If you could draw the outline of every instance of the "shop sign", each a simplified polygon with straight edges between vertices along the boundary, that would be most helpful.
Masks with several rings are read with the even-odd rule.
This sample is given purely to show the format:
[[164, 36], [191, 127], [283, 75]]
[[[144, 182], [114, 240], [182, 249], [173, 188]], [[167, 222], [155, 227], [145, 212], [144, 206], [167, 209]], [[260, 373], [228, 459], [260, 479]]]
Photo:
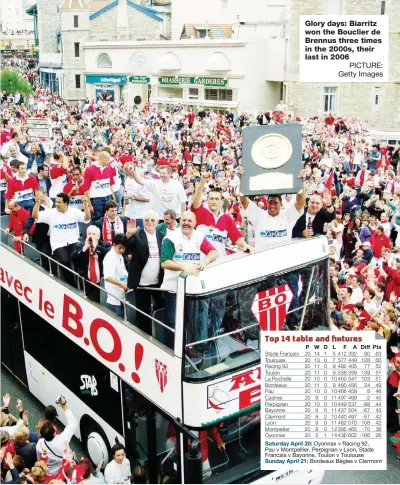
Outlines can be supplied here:
[[222, 78], [195, 77], [164, 76], [159, 77], [159, 84], [164, 85], [169, 85], [190, 84], [201, 85], [209, 87], [226, 87], [229, 80]]
[[149, 84], [150, 82], [150, 77], [147, 76], [133, 75], [128, 78], [129, 82], [136, 84]]
[[86, 75], [86, 83], [89, 84], [98, 84], [119, 85], [126, 84], [127, 80], [127, 76], [114, 76], [92, 75]]

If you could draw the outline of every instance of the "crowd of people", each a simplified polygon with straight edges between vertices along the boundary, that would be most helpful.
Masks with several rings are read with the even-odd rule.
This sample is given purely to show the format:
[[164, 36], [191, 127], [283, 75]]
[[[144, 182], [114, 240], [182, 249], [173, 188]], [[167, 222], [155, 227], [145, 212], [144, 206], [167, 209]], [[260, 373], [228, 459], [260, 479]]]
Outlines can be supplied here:
[[[376, 331], [386, 339], [388, 351], [388, 428], [394, 432], [394, 441], [400, 436], [397, 403], [400, 381], [400, 206], [399, 147], [377, 144], [369, 135], [367, 122], [354, 118], [337, 118], [333, 114], [310, 118], [287, 116], [281, 108], [261, 115], [203, 110], [196, 113], [192, 108], [180, 106], [162, 109], [147, 105], [141, 108], [87, 99], [71, 107], [50, 91], [38, 87], [34, 94], [24, 98], [3, 96], [0, 112], [2, 120], [0, 158], [1, 212], [10, 216], [6, 233], [14, 235], [14, 249], [22, 253], [25, 244], [33, 242], [42, 255], [41, 263], [47, 270], [52, 263], [46, 255], [62, 264], [63, 280], [76, 287], [73, 269], [85, 280], [85, 292], [93, 301], [100, 302], [100, 283], [104, 281], [108, 306], [119, 316], [124, 317], [123, 302], [128, 290], [138, 294], [135, 304], [144, 314], [165, 307], [165, 324], [174, 328], [177, 281], [180, 271], [196, 276], [218, 258], [226, 258], [233, 252], [253, 253], [296, 238], [326, 237], [329, 245], [330, 313], [329, 325], [332, 331]], [[303, 188], [297, 195], [245, 197], [241, 194], [242, 158], [242, 131], [247, 125], [299, 122], [303, 128], [302, 165], [299, 175]], [[53, 133], [52, 150], [44, 149], [48, 140], [31, 140], [25, 121], [30, 117], [49, 119]], [[151, 321], [140, 313], [136, 323], [144, 332], [151, 333]], [[211, 337], [220, 330], [220, 321], [210, 327], [213, 333], [195, 332], [198, 340]], [[214, 308], [215, 315], [226, 307]], [[163, 343], [172, 346], [168, 336]], [[144, 287], [151, 291], [137, 291]]]
[[59, 396], [55, 403], [64, 413], [67, 423], [63, 431], [59, 428], [56, 420], [58, 416], [57, 408], [53, 405], [47, 406], [44, 411], [44, 415], [35, 426], [35, 432], [30, 429], [29, 424], [28, 411], [24, 409], [22, 401], [18, 399], [15, 404], [19, 417], [17, 419], [11, 412], [11, 398], [10, 394], [4, 394], [1, 413], [0, 441], [1, 483], [55, 484], [70, 483], [110, 484], [125, 483], [147, 483], [147, 476], [145, 468], [138, 464], [131, 469], [131, 464], [125, 453], [125, 447], [117, 441], [111, 450], [111, 461], [104, 467], [102, 462], [95, 468], [90, 459], [83, 457], [78, 460], [74, 455], [69, 445], [78, 425], [77, 419], [69, 408], [65, 396]]

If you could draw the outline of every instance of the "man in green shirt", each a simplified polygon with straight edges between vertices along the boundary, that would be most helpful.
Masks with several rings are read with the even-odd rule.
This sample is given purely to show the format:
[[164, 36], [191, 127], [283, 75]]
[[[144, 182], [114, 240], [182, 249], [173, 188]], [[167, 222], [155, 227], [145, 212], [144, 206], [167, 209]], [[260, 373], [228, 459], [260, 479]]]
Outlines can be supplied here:
[[179, 228], [180, 224], [176, 221], [176, 212], [172, 209], [167, 209], [164, 213], [164, 222], [161, 223], [157, 225], [156, 229], [166, 236], [168, 233], [168, 231], [173, 231]]

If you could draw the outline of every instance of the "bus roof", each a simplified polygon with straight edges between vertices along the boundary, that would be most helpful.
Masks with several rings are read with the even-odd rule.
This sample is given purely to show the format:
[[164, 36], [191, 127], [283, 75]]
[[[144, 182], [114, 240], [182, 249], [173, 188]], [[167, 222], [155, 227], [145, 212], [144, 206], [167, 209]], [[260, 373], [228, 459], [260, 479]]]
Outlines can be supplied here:
[[252, 255], [242, 253], [229, 256], [212, 264], [198, 277], [188, 276], [186, 282], [186, 293], [192, 295], [204, 295], [209, 293], [245, 283], [277, 273], [285, 272], [297, 266], [303, 266], [315, 261], [328, 257], [328, 243], [326, 237], [321, 236], [309, 239], [294, 239], [283, 245], [275, 246]]

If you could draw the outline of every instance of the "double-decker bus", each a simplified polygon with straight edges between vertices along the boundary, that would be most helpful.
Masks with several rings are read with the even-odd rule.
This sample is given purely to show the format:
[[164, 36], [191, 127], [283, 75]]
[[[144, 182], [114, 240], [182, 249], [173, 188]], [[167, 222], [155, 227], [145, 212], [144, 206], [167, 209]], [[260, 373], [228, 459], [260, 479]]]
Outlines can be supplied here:
[[[50, 274], [39, 263], [44, 256], [27, 243], [22, 255], [14, 251], [11, 237], [2, 230], [0, 252], [2, 363], [45, 405], [52, 403], [58, 393], [67, 396], [69, 406], [79, 421], [76, 437], [83, 442], [93, 463], [110, 460], [110, 449], [116, 437], [125, 444], [131, 462], [143, 464], [148, 472], [150, 483], [164, 483], [167, 476], [170, 483], [272, 483], [309, 484], [320, 483], [324, 472], [291, 470], [289, 465], [284, 471], [260, 471], [260, 388], [260, 328], [269, 330], [288, 329], [309, 330], [328, 322], [328, 245], [325, 237], [291, 241], [287, 244], [250, 255], [233, 255], [211, 265], [197, 277], [180, 274], [178, 281], [175, 330], [164, 325], [164, 309], [159, 309], [144, 318], [151, 318], [151, 336], [137, 327], [138, 312], [132, 292], [128, 292], [124, 306], [124, 318], [117, 317], [105, 304], [94, 303], [86, 298], [80, 276], [76, 274], [76, 289], [59, 278], [57, 262], [49, 264]], [[226, 448], [219, 450], [212, 438], [217, 431]], [[168, 333], [173, 342], [172, 348], [165, 344]], [[102, 288], [102, 303], [107, 295]]]

